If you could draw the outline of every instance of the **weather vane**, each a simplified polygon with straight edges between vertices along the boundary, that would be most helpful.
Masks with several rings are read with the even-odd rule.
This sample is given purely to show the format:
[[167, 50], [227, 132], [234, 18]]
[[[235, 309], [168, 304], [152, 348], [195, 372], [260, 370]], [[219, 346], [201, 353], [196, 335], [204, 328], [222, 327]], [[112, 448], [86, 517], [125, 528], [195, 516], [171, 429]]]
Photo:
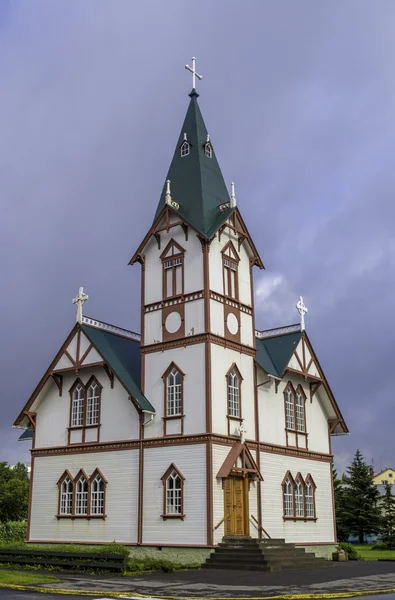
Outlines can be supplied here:
[[192, 74], [192, 89], [196, 89], [196, 76], [200, 81], [202, 78], [202, 76], [197, 73], [195, 68], [196, 58], [194, 57], [192, 57], [192, 69], [189, 65], [185, 65], [185, 69], [189, 70]]
[[305, 321], [304, 316], [308, 311], [307, 307], [304, 305], [303, 298], [301, 295], [300, 298], [296, 306], [301, 318], [301, 331], [305, 331]]

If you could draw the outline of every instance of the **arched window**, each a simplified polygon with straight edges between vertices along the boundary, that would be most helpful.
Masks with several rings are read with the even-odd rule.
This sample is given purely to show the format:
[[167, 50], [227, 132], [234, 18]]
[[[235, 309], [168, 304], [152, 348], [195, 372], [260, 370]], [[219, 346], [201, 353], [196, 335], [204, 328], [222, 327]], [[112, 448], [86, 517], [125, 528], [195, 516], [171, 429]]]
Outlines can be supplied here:
[[306, 478], [305, 491], [306, 516], [306, 518], [316, 518], [315, 509], [315, 491], [316, 487], [313, 479], [309, 473]]
[[77, 475], [77, 479], [75, 487], [75, 513], [81, 515], [88, 515], [88, 482], [85, 474]]
[[167, 376], [166, 383], [166, 416], [173, 416], [182, 414], [182, 398], [183, 378], [179, 370], [175, 367], [173, 367], [170, 372]]
[[305, 517], [305, 510], [304, 491], [305, 485], [303, 480], [299, 472], [295, 479], [295, 513], [296, 517]]
[[185, 157], [185, 156], [189, 155], [190, 151], [190, 146], [188, 142], [189, 141], [184, 140], [181, 146], [181, 150], [180, 148], [181, 153], [181, 157]]
[[185, 478], [175, 465], [172, 463], [161, 479], [164, 486], [164, 492], [163, 511], [162, 518], [168, 518], [177, 517], [183, 519], [184, 517], [184, 505], [183, 490]]
[[105, 481], [101, 474], [96, 472], [92, 475], [91, 482], [91, 509], [90, 511], [91, 515], [104, 515], [105, 501]]
[[59, 492], [59, 508], [58, 510], [60, 515], [72, 515], [73, 511], [73, 480], [71, 475], [67, 470], [58, 482]]
[[235, 368], [232, 368], [228, 374], [227, 378], [228, 390], [228, 416], [240, 418], [240, 380], [237, 373]]
[[296, 391], [295, 411], [296, 415], [296, 429], [298, 432], [305, 433], [305, 396], [302, 388], [299, 385]]
[[184, 257], [185, 251], [173, 238], [166, 247], [161, 256], [163, 268], [163, 299], [166, 299], [178, 296], [184, 293]]
[[87, 391], [87, 404], [86, 425], [97, 425], [99, 422], [99, 416], [100, 394], [100, 390], [99, 386], [94, 379], [90, 384]]
[[238, 264], [240, 259], [232, 243], [233, 242], [228, 242], [222, 250], [223, 262], [223, 290], [225, 296], [233, 299], [238, 300]]
[[210, 143], [211, 142], [207, 142], [204, 147], [205, 155], [210, 158], [212, 158], [212, 147]]
[[287, 429], [294, 430], [295, 428], [295, 407], [294, 390], [291, 383], [289, 383], [284, 391], [285, 399], [286, 426]]
[[294, 517], [294, 504], [293, 487], [293, 483], [288, 475], [283, 483], [283, 490], [284, 512], [284, 517]]
[[74, 427], [83, 426], [84, 420], [84, 406], [85, 392], [84, 388], [81, 383], [78, 383], [74, 389], [72, 393], [72, 414], [71, 425]]

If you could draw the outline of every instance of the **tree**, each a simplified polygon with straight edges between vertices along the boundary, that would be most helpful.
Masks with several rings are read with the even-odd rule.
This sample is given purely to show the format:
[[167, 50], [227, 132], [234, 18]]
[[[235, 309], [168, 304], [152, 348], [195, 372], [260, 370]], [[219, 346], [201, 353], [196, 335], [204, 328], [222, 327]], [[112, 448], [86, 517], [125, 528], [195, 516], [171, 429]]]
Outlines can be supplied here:
[[28, 472], [26, 466], [21, 463], [17, 463], [13, 468], [6, 463], [1, 461], [0, 466], [0, 522], [17, 521], [26, 519], [28, 510], [29, 484]]
[[343, 475], [342, 482], [341, 502], [339, 507], [337, 516], [340, 529], [347, 535], [357, 535], [360, 543], [363, 543], [365, 536], [380, 531], [381, 522], [379, 504], [379, 492], [373, 481], [369, 466], [365, 462], [364, 458], [358, 448], [351, 464], [347, 469], [347, 474]]
[[333, 484], [335, 505], [336, 525], [337, 537], [339, 541], [346, 541], [348, 537], [348, 532], [344, 528], [342, 523], [339, 517], [341, 513], [343, 502], [343, 491], [342, 480], [338, 478], [337, 472], [333, 464], [332, 469]]
[[381, 538], [388, 549], [395, 549], [395, 498], [392, 494], [392, 485], [387, 482], [385, 485], [385, 493], [380, 502], [382, 511], [381, 530]]

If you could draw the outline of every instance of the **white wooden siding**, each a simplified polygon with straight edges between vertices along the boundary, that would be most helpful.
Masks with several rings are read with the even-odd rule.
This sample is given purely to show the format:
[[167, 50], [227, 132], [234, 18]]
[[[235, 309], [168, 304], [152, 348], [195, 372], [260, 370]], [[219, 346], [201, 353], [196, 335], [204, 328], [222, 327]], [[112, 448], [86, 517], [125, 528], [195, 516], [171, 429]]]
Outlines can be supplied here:
[[[205, 545], [207, 541], [206, 512], [206, 446], [202, 444], [177, 447], [151, 448], [144, 450], [144, 501], [143, 524], [143, 543], [150, 544], [178, 544]], [[184, 488], [184, 506], [185, 520], [171, 519], [163, 520], [161, 516], [163, 512], [163, 485], [161, 478], [173, 462], [185, 477]]]
[[185, 335], [196, 335], [200, 334], [204, 332], [204, 302], [203, 298], [198, 300], [189, 301], [185, 303]]
[[[101, 394], [101, 413], [100, 442], [128, 439], [137, 439], [139, 435], [139, 421], [136, 409], [128, 398], [128, 394], [118, 380], [114, 377], [114, 389], [111, 388], [109, 379], [103, 368], [98, 367], [91, 369], [81, 370], [79, 377], [84, 385], [93, 374], [103, 387]], [[48, 385], [46, 394], [42, 396], [40, 403], [35, 409], [37, 413], [36, 440], [36, 447], [61, 446], [67, 445], [68, 431], [70, 415], [70, 395], [69, 391], [76, 379], [75, 373], [69, 372], [64, 374], [63, 393], [60, 398], [58, 389], [54, 382]], [[81, 430], [72, 431], [71, 442], [76, 443], [81, 443]]]
[[[32, 510], [30, 539], [39, 541], [76, 542], [100, 542], [137, 543], [138, 488], [138, 450], [118, 451], [58, 456], [36, 457], [34, 465]], [[58, 505], [58, 489], [57, 482], [67, 468], [74, 477], [82, 467], [90, 477], [96, 468], [99, 468], [108, 481], [106, 492], [106, 519], [57, 519]]]
[[[212, 450], [212, 458], [213, 470], [212, 474], [213, 478], [213, 524], [214, 528], [224, 517], [224, 491], [222, 487], [222, 478], [217, 478], [217, 474], [233, 446], [213, 445]], [[224, 522], [216, 529], [214, 529], [214, 544], [220, 543], [224, 534]]]
[[160, 342], [162, 341], [162, 310], [158, 310], [154, 311], [145, 313], [144, 320], [145, 329], [144, 330], [144, 344], [148, 345]]
[[234, 362], [236, 364], [243, 378], [241, 388], [242, 416], [244, 420], [244, 425], [247, 430], [246, 439], [255, 439], [254, 398], [254, 380], [253, 376], [254, 358], [239, 352], [213, 344], [211, 346], [212, 384], [213, 410], [212, 420], [214, 433], [227, 434], [227, 388], [226, 373]]
[[[288, 542], [308, 543], [319, 542], [334, 543], [334, 533], [331, 479], [331, 463], [261, 452], [261, 472], [263, 477], [261, 497], [262, 501], [262, 524], [272, 538], [284, 538]], [[304, 478], [310, 472], [317, 487], [316, 492], [316, 522], [308, 521], [283, 521], [283, 512], [282, 481], [288, 469], [294, 477], [299, 471]]]
[[162, 352], [148, 353], [145, 357], [145, 394], [157, 411], [153, 421], [145, 429], [145, 437], [163, 437], [164, 398], [164, 384], [162, 376], [173, 360], [185, 374], [184, 383], [184, 434], [205, 432], [206, 417], [205, 410], [205, 344], [196, 344], [180, 348], [168, 349]]
[[253, 347], [254, 344], [252, 322], [252, 315], [247, 314], [243, 312], [240, 312], [241, 328], [240, 327], [241, 337], [241, 343], [248, 346]]
[[224, 305], [216, 300], [210, 299], [210, 328], [212, 333], [219, 336], [224, 337]]

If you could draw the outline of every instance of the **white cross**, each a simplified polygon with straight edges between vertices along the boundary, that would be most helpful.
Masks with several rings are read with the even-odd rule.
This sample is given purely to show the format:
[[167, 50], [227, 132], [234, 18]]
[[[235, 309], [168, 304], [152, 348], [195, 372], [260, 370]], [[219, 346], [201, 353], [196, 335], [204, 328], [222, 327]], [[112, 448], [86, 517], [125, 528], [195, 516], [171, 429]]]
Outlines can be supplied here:
[[305, 331], [305, 323], [304, 314], [309, 312], [307, 308], [304, 304], [302, 295], [300, 298], [296, 306], [301, 318], [301, 331]]
[[240, 434], [241, 438], [241, 443], [244, 444], [245, 442], [245, 433], [247, 433], [247, 431], [244, 427], [244, 425], [245, 424], [241, 423], [238, 430]]
[[197, 73], [195, 67], [196, 58], [194, 57], [192, 57], [192, 69], [189, 65], [185, 65], [185, 69], [189, 70], [192, 74], [193, 82], [192, 89], [195, 89], [196, 87], [196, 76], [200, 81], [202, 78], [202, 76]]
[[86, 294], [84, 294], [83, 287], [80, 287], [79, 290], [78, 295], [72, 300], [73, 304], [77, 304], [77, 319], [76, 319], [79, 324], [82, 324], [82, 307], [85, 301], [89, 300], [89, 296]]

